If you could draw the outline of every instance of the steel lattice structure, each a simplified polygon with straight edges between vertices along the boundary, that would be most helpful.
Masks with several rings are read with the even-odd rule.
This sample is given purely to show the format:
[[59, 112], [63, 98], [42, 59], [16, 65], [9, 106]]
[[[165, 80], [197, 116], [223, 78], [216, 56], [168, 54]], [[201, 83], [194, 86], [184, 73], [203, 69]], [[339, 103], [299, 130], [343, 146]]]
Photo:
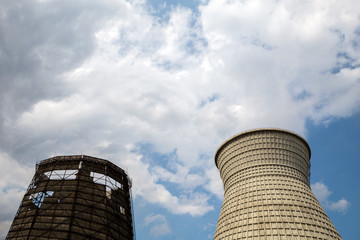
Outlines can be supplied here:
[[224, 199], [215, 233], [214, 240], [247, 239], [258, 240], [273, 239], [271, 240], [294, 239], [341, 239], [341, 237], [324, 211], [312, 192], [309, 184], [310, 168], [310, 148], [307, 142], [301, 137], [286, 130], [274, 129], [258, 129], [242, 133], [231, 138], [221, 145], [215, 156], [215, 163], [219, 170], [224, 186]]
[[106, 160], [82, 155], [74, 156], [60, 156], [41, 161], [36, 166], [36, 172], [27, 190], [9, 231], [6, 239], [112, 239], [131, 240], [135, 238], [131, 201], [131, 183], [125, 171]]

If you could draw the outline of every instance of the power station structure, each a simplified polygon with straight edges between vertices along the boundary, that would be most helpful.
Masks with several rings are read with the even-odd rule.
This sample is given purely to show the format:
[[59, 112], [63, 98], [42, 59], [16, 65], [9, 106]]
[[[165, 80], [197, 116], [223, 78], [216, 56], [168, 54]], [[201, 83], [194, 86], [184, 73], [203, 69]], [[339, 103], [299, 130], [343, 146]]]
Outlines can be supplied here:
[[83, 239], [131, 240], [135, 238], [131, 199], [131, 182], [125, 171], [109, 161], [84, 155], [59, 156], [44, 160], [37, 164], [35, 174], [26, 192], [8, 233], [6, 239]]
[[227, 240], [244, 239], [261, 240], [270, 239], [274, 240], [293, 239], [342, 239], [311, 190], [309, 183], [310, 173], [310, 158], [311, 152], [308, 143], [301, 137], [289, 131], [269, 128], [270, 129], [257, 129], [241, 133], [230, 138], [219, 147], [215, 156], [215, 163], [219, 170], [224, 186], [224, 199], [213, 240]]

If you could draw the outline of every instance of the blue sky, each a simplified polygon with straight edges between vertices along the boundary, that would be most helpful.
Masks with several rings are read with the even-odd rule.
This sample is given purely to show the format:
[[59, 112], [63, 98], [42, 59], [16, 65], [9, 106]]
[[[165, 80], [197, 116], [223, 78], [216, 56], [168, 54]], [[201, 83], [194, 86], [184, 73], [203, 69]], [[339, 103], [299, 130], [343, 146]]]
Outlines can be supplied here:
[[[360, 140], [360, 113], [349, 118], [338, 120], [334, 122], [328, 127], [322, 126], [309, 126], [310, 133], [308, 137], [308, 141], [312, 149], [312, 153], [311, 184], [322, 183], [326, 185], [332, 193], [329, 196], [322, 204], [330, 218], [344, 239], [359, 239], [360, 233], [356, 219], [360, 210], [359, 206], [360, 192], [356, 185], [360, 182], [360, 177], [357, 170], [360, 168], [359, 156], [360, 150], [359, 146]], [[335, 202], [342, 198], [346, 199], [350, 203], [346, 212], [338, 211], [333, 211], [326, 201]]]
[[110, 160], [128, 172], [133, 181], [132, 189], [137, 239], [212, 239], [221, 205], [223, 193], [222, 184], [213, 159], [216, 149], [229, 137], [252, 128], [275, 127], [294, 131], [307, 139], [312, 150], [311, 184], [314, 192], [332, 221], [344, 239], [360, 239], [360, 232], [356, 217], [360, 215], [360, 194], [359, 185], [360, 98], [360, 2], [355, 0], [333, 1], [275, 1], [255, 0], [249, 1], [201, 0], [197, 1], [95, 0], [61, 1], [47, 0], [21, 1], [2, 0], [0, 8], [0, 137], [0, 238], [4, 238], [33, 174], [36, 162], [57, 155], [85, 154]]

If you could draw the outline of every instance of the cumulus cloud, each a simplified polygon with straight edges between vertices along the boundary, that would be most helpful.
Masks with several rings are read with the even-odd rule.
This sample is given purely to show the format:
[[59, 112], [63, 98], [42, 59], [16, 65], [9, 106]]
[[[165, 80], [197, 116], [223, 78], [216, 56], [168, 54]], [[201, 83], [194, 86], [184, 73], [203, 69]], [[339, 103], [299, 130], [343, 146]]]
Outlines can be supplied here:
[[343, 214], [345, 214], [350, 206], [351, 204], [344, 198], [343, 197], [339, 200], [335, 202], [330, 199], [330, 196], [332, 193], [324, 183], [320, 182], [315, 182], [317, 183], [311, 184], [311, 188], [313, 192], [319, 201], [325, 208], [330, 210], [339, 212]]
[[205, 180], [203, 176], [199, 174], [190, 173], [190, 169], [185, 167], [178, 164], [175, 164], [176, 172], [172, 172], [164, 168], [159, 166], [154, 168], [154, 173], [159, 179], [159, 180], [178, 184], [185, 188], [189, 189], [193, 189], [199, 186], [201, 186], [205, 184]]
[[[30, 4], [26, 1], [5, 1], [0, 12], [0, 134], [0, 149], [13, 163], [32, 168], [37, 160], [63, 154], [89, 154], [109, 159], [128, 170], [134, 182], [134, 195], [154, 204], [158, 204], [174, 214], [202, 215], [214, 209], [208, 200], [214, 197], [222, 198], [222, 186], [213, 158], [215, 150], [224, 139], [240, 131], [260, 127], [281, 127], [306, 135], [306, 121], [311, 120], [319, 124], [329, 123], [333, 118], [350, 116], [359, 111], [360, 98], [359, 65], [360, 33], [358, 23], [359, 1], [326, 2], [322, 1], [204, 1], [196, 11], [179, 5], [160, 16], [150, 12], [144, 1], [102, 1], [37, 1]], [[157, 153], [164, 155], [175, 152], [177, 157], [166, 160], [147, 159], [136, 146], [142, 143], [151, 144]], [[177, 185], [178, 192], [167, 188], [165, 182]], [[14, 174], [22, 174], [22, 168], [14, 168]], [[1, 177], [0, 183], [5, 185], [9, 183]], [[25, 189], [28, 183], [22, 182], [19, 186]], [[333, 205], [337, 210], [345, 202]]]
[[[302, 3], [291, 3], [283, 1], [270, 2], [256, 1], [231, 2], [221, 1], [211, 1], [202, 8], [202, 22], [205, 35], [214, 54], [211, 62], [222, 62], [216, 70], [226, 74], [227, 78], [222, 80], [222, 88], [231, 99], [233, 103], [231, 110], [238, 113], [237, 118], [254, 118], [255, 123], [259, 123], [258, 116], [266, 116], [266, 122], [275, 125], [279, 124], [279, 117], [290, 122], [298, 121], [299, 126], [305, 126], [302, 120], [309, 118], [322, 123], [327, 117], [346, 116], [359, 108], [359, 98], [353, 94], [359, 91], [359, 83], [357, 75], [345, 79], [342, 74], [348, 71], [354, 74], [358, 71], [359, 63], [359, 54], [352, 43], [359, 40], [359, 35], [354, 32], [358, 25], [358, 15], [356, 11], [351, 11], [351, 4], [330, 4], [317, 1]], [[346, 60], [340, 55], [348, 50], [355, 60]], [[238, 94], [229, 95], [230, 85]], [[350, 9], [347, 15], [340, 14], [346, 9]], [[334, 74], [333, 69], [339, 67], [339, 72]], [[339, 61], [347, 61], [348, 65], [339, 63]], [[297, 131], [304, 132], [304, 128], [300, 127]], [[293, 108], [297, 111], [285, 111]], [[294, 128], [293, 124], [285, 127]], [[341, 110], [335, 106], [342, 105]], [[280, 123], [283, 126], [285, 121]]]
[[171, 233], [171, 230], [164, 215], [158, 214], [156, 215], [149, 215], [145, 217], [144, 224], [145, 226], [152, 225], [150, 232], [151, 235], [157, 237], [155, 238], [162, 236], [167, 235]]
[[218, 173], [218, 169], [214, 168], [208, 168], [206, 171], [206, 176], [208, 180], [204, 187], [210, 192], [218, 197], [218, 199], [223, 199], [224, 193], [222, 182], [220, 179], [220, 175]]
[[139, 196], [151, 203], [158, 204], [174, 214], [189, 214], [192, 216], [200, 216], [213, 209], [213, 206], [209, 205], [208, 201], [210, 197], [204, 193], [190, 191], [179, 196], [174, 196], [171, 192], [158, 182], [157, 174], [151, 174], [151, 167], [142, 161], [142, 156], [133, 154], [128, 156], [126, 160], [120, 161], [121, 165], [127, 166], [129, 174], [133, 177], [133, 182], [134, 188], [133, 192], [135, 196]]
[[20, 113], [29, 109], [35, 102], [42, 100], [62, 97], [72, 93], [72, 89], [63, 82], [60, 76], [64, 71], [68, 71], [75, 68], [91, 55], [96, 46], [94, 34], [106, 19], [122, 12], [123, 7], [121, 3], [114, 1], [101, 2], [97, 1], [89, 3], [85, 1], [63, 1], [59, 2], [55, 1], [30, 2], [24, 1], [3, 1], [0, 16], [1, 41], [0, 52], [0, 79], [2, 87], [0, 97], [1, 102], [0, 115], [9, 121]]

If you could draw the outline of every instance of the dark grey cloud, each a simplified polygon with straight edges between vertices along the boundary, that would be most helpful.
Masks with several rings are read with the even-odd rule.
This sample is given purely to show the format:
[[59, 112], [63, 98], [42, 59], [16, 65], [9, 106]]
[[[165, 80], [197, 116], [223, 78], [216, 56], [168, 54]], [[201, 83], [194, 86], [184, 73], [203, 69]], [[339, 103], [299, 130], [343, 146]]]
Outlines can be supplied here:
[[72, 92], [62, 80], [61, 74], [75, 68], [85, 61], [92, 53], [95, 47], [94, 34], [104, 20], [114, 15], [119, 8], [98, 1], [2, 1], [0, 14], [0, 115], [3, 119], [12, 121], [12, 117], [25, 110], [41, 99], [59, 98]]
[[10, 123], [14, 122], [20, 115], [29, 110], [38, 102], [42, 100], [58, 100], [70, 95], [77, 90], [70, 87], [67, 82], [63, 80], [63, 74], [76, 68], [91, 56], [96, 46], [95, 39], [95, 33], [103, 23], [107, 19], [121, 13], [122, 6], [118, 3], [106, 3], [100, 1], [2, 1], [0, 11], [0, 132], [3, 136], [0, 142], [0, 149], [19, 154], [28, 152], [32, 145], [40, 140], [27, 136], [14, 134], [14, 129], [9, 128]]

